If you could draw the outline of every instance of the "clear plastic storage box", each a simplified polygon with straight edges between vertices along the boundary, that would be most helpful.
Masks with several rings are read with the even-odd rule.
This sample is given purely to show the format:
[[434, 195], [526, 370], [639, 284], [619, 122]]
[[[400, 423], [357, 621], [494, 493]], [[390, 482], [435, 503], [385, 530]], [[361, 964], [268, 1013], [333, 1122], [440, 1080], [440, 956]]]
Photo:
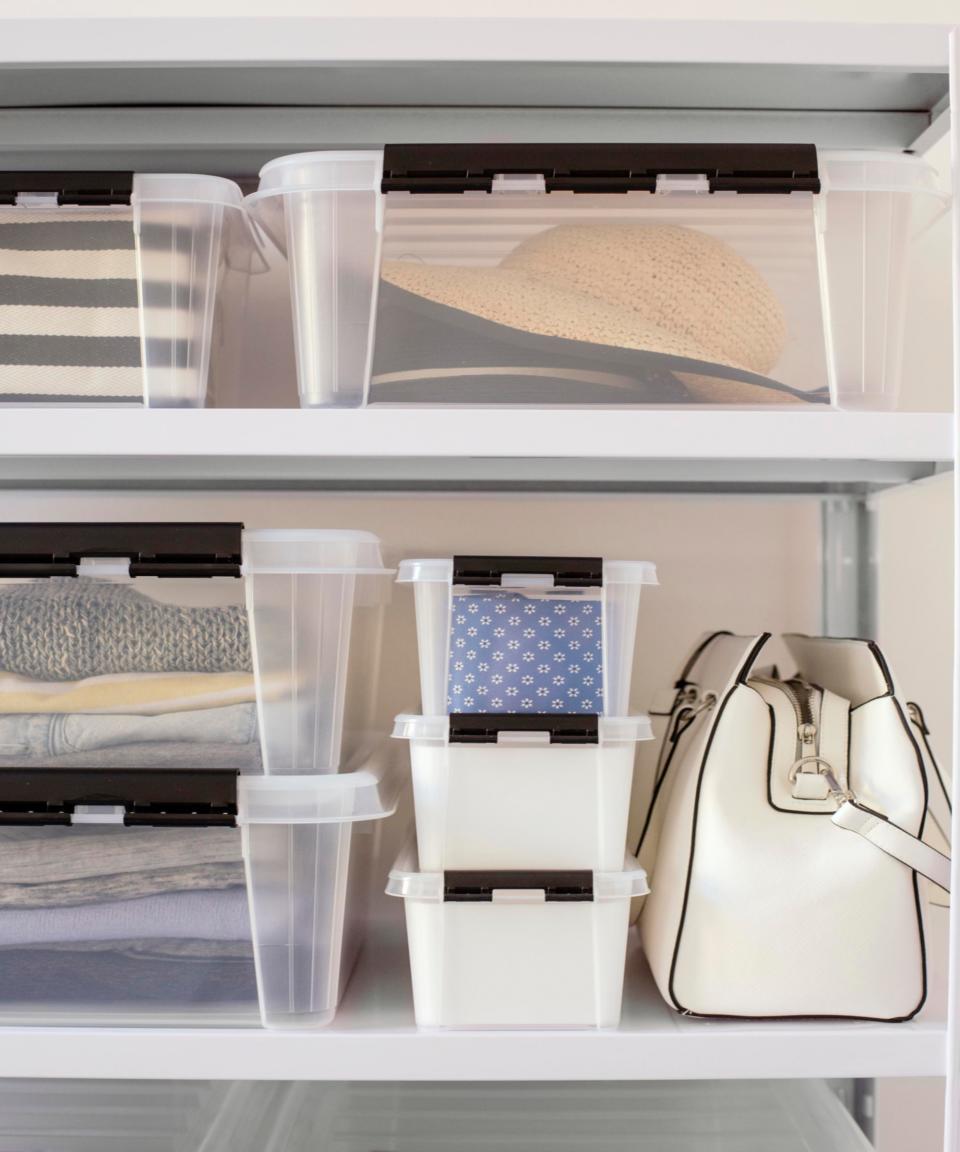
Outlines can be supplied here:
[[648, 893], [645, 871], [630, 858], [615, 872], [567, 868], [562, 870], [494, 869], [426, 871], [418, 869], [416, 844], [411, 840], [391, 871], [386, 892], [404, 899], [416, 1021], [422, 1028], [576, 1028], [617, 1026], [620, 1016], [631, 898]]
[[597, 715], [620, 718], [628, 715], [638, 611], [642, 586], [657, 584], [655, 565], [644, 561], [612, 561], [593, 558], [461, 556], [444, 559], [402, 561], [396, 581], [414, 586], [423, 714], [438, 717], [448, 714]]
[[258, 1011], [265, 1027], [316, 1028], [332, 1020], [361, 943], [380, 825], [395, 810], [401, 777], [388, 741], [350, 771], [321, 777], [240, 777], [228, 768], [106, 771], [76, 769], [0, 770], [0, 1018], [9, 1023], [114, 1025], [249, 1024]]
[[871, 1144], [825, 1081], [640, 1081], [606, 1084], [305, 1083], [212, 1081], [0, 1081], [0, 1152], [231, 1152], [424, 1152], [430, 1148], [442, 1152], [542, 1152], [546, 1148], [570, 1152], [601, 1146], [608, 1152], [733, 1152], [868, 1152]]
[[311, 530], [243, 530], [240, 524], [73, 524], [0, 524], [0, 769], [66, 768], [127, 769], [201, 766], [275, 776], [335, 772], [374, 740], [375, 688], [383, 607], [390, 594], [390, 573], [383, 568], [377, 538], [362, 532]]
[[871, 1144], [826, 1081], [757, 1080], [741, 1080], [563, 1084], [234, 1082], [228, 1081], [65, 1081], [9, 1080], [0, 1083], [0, 1152], [230, 1152], [423, 1152], [432, 1148], [442, 1152], [541, 1152], [545, 1148], [568, 1152], [600, 1147], [609, 1152], [716, 1152], [868, 1152]]
[[238, 185], [215, 176], [108, 172], [9, 172], [0, 174], [0, 402], [34, 405], [146, 404], [152, 407], [202, 407], [205, 403], [219, 281], [226, 263], [249, 265], [253, 253], [252, 236]]
[[274, 160], [262, 171], [260, 190], [247, 200], [253, 214], [289, 259], [301, 398], [307, 405], [358, 406], [368, 402], [452, 404], [819, 404], [887, 408], [895, 405], [900, 384], [905, 272], [911, 237], [945, 207], [930, 166], [912, 155], [818, 152], [814, 145], [511, 144], [391, 145], [383, 152], [317, 152]]
[[451, 869], [595, 869], [614, 872], [621, 867], [624, 853], [636, 743], [653, 737], [648, 717], [557, 720], [545, 715], [528, 722], [528, 717], [458, 717], [398, 716], [393, 737], [409, 740], [420, 867], [429, 872]]

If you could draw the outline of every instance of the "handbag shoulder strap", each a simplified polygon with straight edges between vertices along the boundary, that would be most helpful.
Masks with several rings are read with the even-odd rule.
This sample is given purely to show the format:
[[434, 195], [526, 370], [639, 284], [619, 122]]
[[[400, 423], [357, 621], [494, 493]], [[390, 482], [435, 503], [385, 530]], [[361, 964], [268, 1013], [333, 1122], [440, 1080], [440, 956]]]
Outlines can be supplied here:
[[[833, 823], [838, 827], [858, 834], [878, 848], [949, 893], [951, 865], [950, 858], [848, 794], [832, 817]], [[929, 731], [919, 705], [908, 702], [907, 711], [910, 721], [920, 733], [923, 747], [921, 754], [933, 770], [928, 772], [928, 814], [946, 844], [950, 844], [950, 829], [951, 799], [929, 741]]]
[[856, 833], [890, 856], [898, 860], [910, 869], [919, 873], [946, 891], [950, 892], [950, 858], [926, 844], [920, 839], [892, 822], [884, 816], [853, 799], [846, 799], [831, 818], [836, 826]]

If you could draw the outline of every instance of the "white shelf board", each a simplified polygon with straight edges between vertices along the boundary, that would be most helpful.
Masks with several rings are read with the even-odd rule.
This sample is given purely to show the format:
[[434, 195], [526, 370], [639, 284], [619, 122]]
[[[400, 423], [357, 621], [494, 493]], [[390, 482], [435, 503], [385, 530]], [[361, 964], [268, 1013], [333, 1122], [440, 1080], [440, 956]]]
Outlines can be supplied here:
[[850, 1022], [713, 1022], [682, 1017], [666, 1007], [653, 985], [635, 939], [631, 944], [622, 1023], [618, 1029], [605, 1031], [418, 1031], [414, 1024], [405, 936], [399, 916], [380, 922], [368, 943], [339, 1013], [329, 1028], [313, 1032], [268, 1032], [256, 1029], [134, 1029], [0, 1028], [0, 1078], [320, 1080], [513, 1081], [573, 1081], [889, 1077], [943, 1076], [945, 1067], [945, 1023], [928, 1019], [892, 1025]]
[[149, 17], [135, 15], [97, 20], [0, 18], [0, 62], [27, 65], [41, 63], [81, 64], [196, 61], [214, 63], [276, 62], [298, 64], [320, 61], [350, 65], [360, 62], [425, 63], [438, 61], [603, 62], [810, 64], [844, 67], [947, 70], [949, 24], [874, 24], [767, 21], [686, 21], [591, 18], [419, 17], [369, 18], [331, 17]]
[[304, 487], [340, 489], [497, 488], [594, 488], [620, 490], [709, 488], [831, 491], [880, 488], [917, 479], [953, 464], [953, 417], [948, 414], [857, 413], [840, 411], [495, 409], [377, 407], [353, 410], [69, 410], [7, 409], [0, 420], [0, 485], [27, 487]]

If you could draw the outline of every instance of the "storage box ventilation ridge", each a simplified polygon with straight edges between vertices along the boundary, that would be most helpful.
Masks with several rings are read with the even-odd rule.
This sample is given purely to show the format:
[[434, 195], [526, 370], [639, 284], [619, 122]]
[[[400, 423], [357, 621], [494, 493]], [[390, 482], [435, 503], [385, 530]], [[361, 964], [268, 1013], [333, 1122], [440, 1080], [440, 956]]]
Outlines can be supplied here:
[[384, 152], [316, 152], [274, 160], [262, 170], [260, 190], [247, 200], [252, 213], [288, 257], [302, 404], [353, 407], [369, 402], [452, 404], [820, 404], [834, 400], [844, 406], [893, 407], [899, 388], [904, 270], [909, 242], [923, 216], [944, 209], [929, 166], [914, 156], [817, 152], [813, 145], [739, 144], [481, 144], [388, 145]]
[[117, 172], [9, 172], [0, 174], [0, 402], [24, 404], [110, 405], [147, 404], [153, 407], [197, 407], [205, 404], [219, 277], [226, 261], [250, 260], [251, 236], [238, 185], [214, 176]]

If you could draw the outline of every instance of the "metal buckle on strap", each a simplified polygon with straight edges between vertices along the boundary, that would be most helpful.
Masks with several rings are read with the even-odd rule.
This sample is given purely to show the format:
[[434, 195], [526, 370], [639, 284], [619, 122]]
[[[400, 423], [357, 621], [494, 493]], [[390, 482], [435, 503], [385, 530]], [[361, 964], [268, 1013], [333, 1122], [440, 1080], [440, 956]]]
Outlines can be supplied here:
[[807, 765], [816, 765], [815, 774], [824, 778], [828, 788], [827, 798], [833, 798], [837, 803], [838, 807], [845, 802], [857, 800], [854, 793], [840, 783], [832, 766], [827, 760], [817, 755], [798, 758], [788, 771], [788, 782], [791, 786], [795, 785], [798, 777], [801, 773], [808, 772], [813, 775], [811, 770], [806, 768]]

